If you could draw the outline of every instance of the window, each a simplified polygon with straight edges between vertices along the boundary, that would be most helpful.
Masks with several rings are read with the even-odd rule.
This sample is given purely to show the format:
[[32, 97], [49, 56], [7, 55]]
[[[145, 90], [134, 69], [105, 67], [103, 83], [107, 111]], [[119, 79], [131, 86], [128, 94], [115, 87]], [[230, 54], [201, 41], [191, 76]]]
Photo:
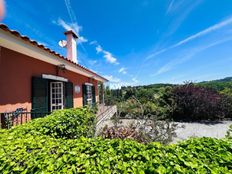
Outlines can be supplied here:
[[63, 109], [64, 105], [63, 107], [63, 96], [64, 98], [63, 91], [63, 83], [61, 82], [51, 82], [50, 85], [50, 95], [51, 101], [50, 99], [51, 105], [51, 111], [57, 110], [59, 109]]
[[91, 106], [92, 104], [92, 86], [88, 85], [86, 87], [87, 92], [86, 90], [87, 94], [87, 104]]

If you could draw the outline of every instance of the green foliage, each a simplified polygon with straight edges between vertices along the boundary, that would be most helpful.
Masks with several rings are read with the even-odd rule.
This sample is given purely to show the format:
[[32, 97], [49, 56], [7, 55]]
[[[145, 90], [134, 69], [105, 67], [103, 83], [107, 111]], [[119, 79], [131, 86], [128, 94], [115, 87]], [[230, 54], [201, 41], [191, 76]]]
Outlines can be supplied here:
[[118, 110], [120, 110], [120, 116], [123, 117], [129, 117], [136, 118], [140, 117], [140, 118], [144, 115], [155, 115], [155, 116], [163, 119], [168, 117], [173, 114], [172, 113], [174, 109], [175, 106], [173, 102], [172, 95], [172, 88], [171, 86], [167, 86], [165, 87], [155, 88], [151, 88], [145, 89], [147, 88], [140, 88], [134, 91], [134, 95], [127, 99], [123, 100], [122, 101], [118, 103]]
[[231, 88], [227, 87], [224, 88], [224, 89], [219, 92], [224, 95], [232, 98], [232, 86]]
[[[198, 83], [194, 83], [194, 87], [200, 90], [193, 90], [191, 95], [187, 93], [181, 92], [179, 96], [176, 98], [175, 89], [186, 87], [183, 85], [159, 84], [154, 84], [145, 86], [123, 87], [121, 89], [113, 90], [108, 89], [106, 93], [106, 101], [108, 98], [111, 102], [111, 104], [116, 104], [121, 112], [122, 117], [136, 118], [141, 117], [142, 113], [146, 115], [150, 114], [162, 118], [169, 118], [179, 120], [183, 120], [196, 121], [209, 119], [213, 120], [217, 119], [232, 118], [232, 77], [228, 77], [228, 78], [217, 80], [202, 82]], [[136, 98], [143, 106], [143, 110], [141, 110], [141, 107], [135, 102], [133, 98]], [[183, 119], [182, 116], [190, 118]], [[215, 96], [213, 100], [210, 97]]]
[[87, 130], [89, 122], [92, 118], [92, 113], [86, 108], [82, 109], [70, 109], [55, 112], [45, 118], [37, 119], [27, 124], [13, 128], [9, 130], [0, 130], [0, 173], [6, 174], [10, 173], [19, 174], [27, 174], [31, 173], [35, 174], [44, 173], [133, 173], [155, 173], [159, 174], [172, 173], [190, 173], [194, 174], [211, 173], [232, 173], [232, 141], [228, 139], [198, 138], [188, 140], [179, 144], [166, 146], [159, 143], [141, 144], [135, 141], [130, 140], [91, 138], [82, 137], [89, 135]]
[[232, 125], [230, 125], [226, 135], [227, 138], [232, 139]]
[[213, 89], [217, 91], [222, 91], [226, 89], [227, 88], [232, 89], [232, 78], [224, 78], [226, 79], [219, 80], [215, 80], [211, 81], [201, 82], [196, 85], [200, 86], [205, 87]]
[[55, 111], [53, 112], [49, 115], [43, 118], [39, 118], [32, 121], [26, 124], [19, 126], [13, 128], [8, 131], [13, 132], [14, 132], [18, 135], [20, 134], [24, 135], [28, 134], [39, 135], [48, 135], [55, 138], [60, 138], [71, 139], [78, 138], [82, 136], [87, 137], [93, 137], [95, 129], [95, 114], [88, 108], [80, 108], [76, 109], [67, 109]]
[[33, 136], [25, 133], [24, 137], [16, 137], [9, 131], [1, 131], [0, 138], [0, 173], [6, 174], [11, 173], [17, 174], [20, 173], [31, 173], [35, 174], [40, 173], [142, 173], [155, 173], [159, 174], [172, 173], [190, 173], [194, 174], [211, 173], [223, 173], [227, 174], [232, 172], [232, 142], [227, 140], [220, 140], [209, 138], [191, 139], [176, 145], [172, 145], [164, 146], [158, 143], [153, 143], [146, 145], [129, 140], [121, 140], [117, 139], [109, 140], [83, 138], [76, 140], [70, 139], [66, 140], [60, 139], [55, 139], [48, 136]]

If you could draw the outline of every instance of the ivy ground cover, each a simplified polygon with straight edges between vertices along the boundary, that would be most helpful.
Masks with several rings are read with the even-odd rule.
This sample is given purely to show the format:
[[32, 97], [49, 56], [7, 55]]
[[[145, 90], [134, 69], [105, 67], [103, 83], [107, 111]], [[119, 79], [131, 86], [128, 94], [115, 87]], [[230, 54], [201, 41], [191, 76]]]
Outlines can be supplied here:
[[[162, 145], [158, 143], [143, 144], [130, 140], [126, 140], [114, 139], [110, 140], [99, 138], [86, 138], [86, 127], [75, 129], [66, 123], [63, 116], [61, 122], [65, 127], [56, 129], [53, 123], [52, 132], [48, 131], [46, 126], [50, 120], [54, 121], [51, 115], [49, 118], [45, 118], [46, 123], [40, 129], [36, 128], [38, 133], [34, 133], [33, 128], [34, 123], [17, 127], [10, 130], [0, 130], [0, 173], [15, 173], [13, 174], [22, 173], [109, 173], [158, 173], [162, 174], [169, 173], [179, 173], [202, 174], [207, 173], [218, 174], [223, 173], [227, 174], [232, 173], [232, 141], [228, 139], [198, 138], [193, 138], [178, 144], [170, 145]], [[78, 138], [74, 138], [76, 130], [83, 131], [83, 135], [78, 131]], [[87, 111], [75, 111], [76, 114], [84, 113]], [[64, 133], [69, 131], [69, 127], [71, 127], [71, 134]], [[73, 122], [77, 125], [82, 126], [77, 122]], [[69, 116], [74, 117], [69, 111]], [[30, 135], [29, 129], [32, 133]]]

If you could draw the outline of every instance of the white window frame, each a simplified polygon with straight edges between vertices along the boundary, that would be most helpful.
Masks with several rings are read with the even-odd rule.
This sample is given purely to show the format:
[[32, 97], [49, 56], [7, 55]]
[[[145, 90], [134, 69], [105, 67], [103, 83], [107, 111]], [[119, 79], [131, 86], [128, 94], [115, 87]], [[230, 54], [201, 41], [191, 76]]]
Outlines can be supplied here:
[[92, 106], [93, 99], [92, 101], [93, 98], [92, 93], [92, 86], [94, 85], [90, 84], [86, 84], [86, 88], [87, 100], [87, 104], [91, 106]]
[[[55, 110], [59, 110], [57, 109], [53, 109], [54, 106], [57, 107], [61, 106], [62, 107], [58, 109], [63, 109], [64, 107], [64, 86], [63, 82], [50, 82], [50, 108], [51, 112]], [[59, 98], [53, 98], [53, 90], [51, 89], [53, 89], [52, 85], [55, 84], [60, 84], [61, 86], [60, 85], [61, 90], [60, 91], [61, 97]], [[53, 99], [56, 100], [58, 99], [59, 100], [60, 98], [61, 102], [62, 103], [53, 103]], [[57, 94], [56, 91], [55, 94]]]

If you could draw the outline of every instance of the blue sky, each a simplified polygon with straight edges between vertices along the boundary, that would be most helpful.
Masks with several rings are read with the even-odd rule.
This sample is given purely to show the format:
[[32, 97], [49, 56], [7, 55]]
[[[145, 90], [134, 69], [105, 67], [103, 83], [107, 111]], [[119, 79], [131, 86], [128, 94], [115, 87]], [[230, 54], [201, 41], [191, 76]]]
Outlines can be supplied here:
[[58, 46], [58, 41], [66, 38], [63, 33], [66, 29], [73, 28], [79, 36], [78, 49], [78, 59], [80, 64], [95, 71], [109, 79], [111, 87], [115, 88], [125, 85], [141, 85], [155, 83], [181, 83], [186, 80], [197, 81], [209, 80], [232, 76], [232, 0], [119, 0], [115, 1], [111, 0], [49, 0], [28, 1], [8, 0], [6, 3], [6, 15], [3, 23], [7, 24], [11, 29], [15, 29], [61, 54], [65, 55], [65, 50]]

